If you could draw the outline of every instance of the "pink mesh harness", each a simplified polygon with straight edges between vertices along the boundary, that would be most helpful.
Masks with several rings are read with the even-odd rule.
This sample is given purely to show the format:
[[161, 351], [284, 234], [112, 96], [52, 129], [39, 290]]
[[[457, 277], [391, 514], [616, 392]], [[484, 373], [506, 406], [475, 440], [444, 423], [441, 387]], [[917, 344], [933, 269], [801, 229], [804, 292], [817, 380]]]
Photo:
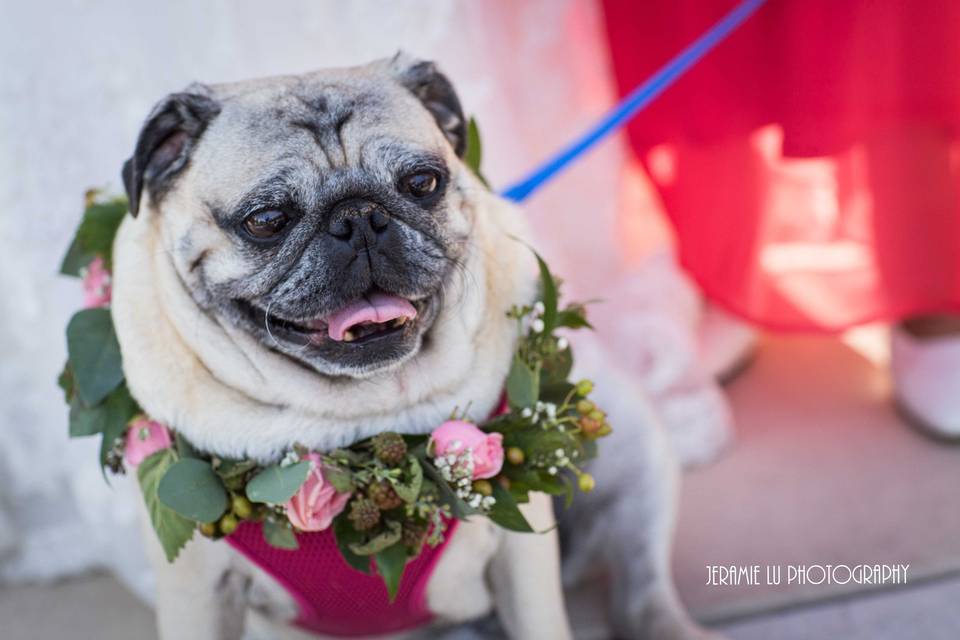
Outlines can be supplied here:
[[[424, 546], [421, 554], [406, 564], [395, 600], [391, 604], [383, 580], [374, 572], [364, 574], [350, 567], [342, 557], [331, 529], [297, 535], [298, 550], [285, 550], [271, 546], [263, 539], [261, 523], [244, 522], [226, 539], [228, 543], [281, 584], [298, 603], [300, 611], [294, 623], [302, 629], [323, 635], [340, 637], [375, 636], [408, 630], [427, 624], [434, 617], [427, 607], [426, 587], [436, 565], [457, 529], [458, 520], [448, 520], [444, 539], [437, 547]], [[491, 417], [503, 414], [509, 410], [505, 392]]]
[[285, 550], [270, 546], [263, 538], [260, 523], [244, 522], [225, 540], [280, 583], [298, 603], [300, 611], [294, 623], [305, 630], [320, 634], [339, 637], [372, 636], [398, 632], [424, 625], [432, 619], [426, 600], [426, 586], [438, 561], [457, 528], [458, 521], [453, 520], [448, 523], [444, 541], [436, 547], [425, 545], [420, 555], [406, 564], [396, 599], [391, 603], [381, 578], [373, 571], [368, 575], [351, 568], [341, 556], [332, 530], [298, 534], [299, 550]]

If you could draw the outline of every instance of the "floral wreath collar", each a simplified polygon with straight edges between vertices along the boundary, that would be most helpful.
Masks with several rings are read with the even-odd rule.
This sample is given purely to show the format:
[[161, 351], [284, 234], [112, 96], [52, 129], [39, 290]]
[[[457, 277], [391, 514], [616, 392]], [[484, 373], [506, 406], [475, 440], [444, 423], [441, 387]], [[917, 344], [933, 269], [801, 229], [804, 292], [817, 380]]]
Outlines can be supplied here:
[[242, 520], [261, 521], [264, 539], [275, 548], [298, 549], [297, 534], [333, 529], [339, 550], [350, 566], [368, 574], [372, 557], [392, 599], [407, 561], [418, 555], [425, 544], [434, 546], [443, 541], [447, 521], [481, 514], [507, 530], [533, 532], [518, 506], [538, 491], [572, 500], [576, 488], [589, 493], [595, 480], [579, 466], [596, 455], [596, 440], [612, 432], [605, 415], [590, 399], [591, 381], [568, 381], [573, 360], [570, 345], [556, 330], [589, 327], [582, 304], [558, 305], [558, 282], [539, 255], [540, 300], [531, 306], [513, 307], [507, 314], [516, 321], [520, 338], [505, 385], [505, 407], [480, 425], [456, 413], [426, 436], [385, 432], [343, 448], [322, 453], [294, 444], [282, 459], [266, 466], [249, 459], [227, 459], [196, 450], [182, 435], [146, 417], [125, 385], [120, 352], [109, 309], [111, 253], [114, 236], [128, 208], [124, 198], [104, 199], [89, 191], [84, 216], [60, 269], [63, 274], [83, 278], [85, 309], [74, 314], [67, 327], [68, 360], [59, 381], [68, 405], [71, 437], [101, 436], [100, 465], [115, 474], [135, 469], [154, 529], [170, 562], [196, 533], [215, 539], [230, 535]]

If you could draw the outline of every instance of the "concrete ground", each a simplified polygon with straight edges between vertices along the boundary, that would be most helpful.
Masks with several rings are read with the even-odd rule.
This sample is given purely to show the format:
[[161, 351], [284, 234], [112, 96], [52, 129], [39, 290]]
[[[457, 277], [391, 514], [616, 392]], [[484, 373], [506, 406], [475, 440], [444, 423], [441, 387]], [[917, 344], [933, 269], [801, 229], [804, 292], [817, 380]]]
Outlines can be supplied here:
[[[736, 640], [955, 640], [960, 634], [960, 510], [956, 490], [960, 483], [960, 448], [932, 442], [906, 426], [891, 408], [881, 335], [865, 333], [844, 341], [824, 338], [781, 338], [765, 341], [753, 366], [728, 387], [738, 427], [736, 444], [719, 462], [686, 473], [673, 563], [681, 596], [697, 617]], [[91, 574], [54, 585], [0, 588], [0, 636], [5, 640], [153, 640], [152, 613], [109, 576]], [[706, 565], [861, 564], [874, 562], [911, 564], [907, 584], [894, 587], [769, 585], [706, 587]]]

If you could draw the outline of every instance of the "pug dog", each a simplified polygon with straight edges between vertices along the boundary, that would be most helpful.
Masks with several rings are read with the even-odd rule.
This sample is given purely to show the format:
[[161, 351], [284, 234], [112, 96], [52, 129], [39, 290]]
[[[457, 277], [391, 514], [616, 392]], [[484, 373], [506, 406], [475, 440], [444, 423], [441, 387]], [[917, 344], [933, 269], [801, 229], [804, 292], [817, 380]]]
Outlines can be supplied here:
[[[195, 84], [162, 100], [147, 118], [123, 175], [132, 213], [121, 225], [114, 247], [113, 315], [129, 388], [146, 413], [182, 433], [198, 449], [219, 456], [273, 462], [295, 443], [328, 451], [384, 431], [427, 433], [459, 406], [482, 418], [494, 410], [501, 396], [517, 336], [508, 309], [536, 298], [536, 273], [521, 212], [488, 190], [462, 161], [466, 143], [464, 112], [449, 81], [433, 64], [400, 55], [363, 66], [217, 85]], [[671, 516], [669, 456], [639, 406], [626, 406], [622, 439], [629, 443], [631, 475], [642, 476], [644, 499], [611, 498], [617, 479], [579, 512], [593, 519], [565, 529], [571, 553], [570, 587], [614, 568], [610, 620], [622, 637], [693, 638], [700, 634], [674, 598], [667, 564]], [[538, 534], [513, 534], [480, 517], [461, 523], [430, 578], [425, 599], [439, 627], [475, 620], [495, 611], [503, 634], [512, 639], [561, 640], [572, 637], [563, 596], [558, 538], [550, 498], [537, 494], [522, 508]], [[270, 638], [303, 636], [286, 624], [297, 616], [296, 604], [277, 582], [226, 544], [195, 537], [172, 565], [166, 561], [151, 530], [146, 545], [156, 567], [159, 637], [238, 640], [248, 622]]]

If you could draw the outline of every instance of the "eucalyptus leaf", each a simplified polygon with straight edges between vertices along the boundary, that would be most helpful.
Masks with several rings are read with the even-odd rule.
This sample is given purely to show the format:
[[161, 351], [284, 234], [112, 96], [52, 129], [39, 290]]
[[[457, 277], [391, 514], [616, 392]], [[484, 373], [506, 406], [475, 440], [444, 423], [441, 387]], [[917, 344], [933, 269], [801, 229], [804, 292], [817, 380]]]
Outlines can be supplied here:
[[517, 408], [531, 407], [535, 404], [539, 396], [539, 372], [533, 369], [521, 359], [519, 355], [515, 353], [506, 383], [506, 389], [510, 406]]
[[75, 389], [74, 377], [68, 360], [57, 380], [58, 385], [64, 393], [64, 398], [66, 402], [70, 403], [76, 394]]
[[118, 439], [122, 439], [125, 434], [131, 419], [140, 413], [140, 409], [129, 393], [127, 386], [123, 384], [111, 393], [103, 403], [106, 407], [106, 411], [102, 419], [102, 430], [103, 436], [100, 451], [100, 460], [101, 468], [107, 467], [108, 454]]
[[172, 449], [165, 449], [155, 453], [143, 460], [137, 470], [138, 479], [151, 522], [160, 542], [168, 561], [173, 562], [181, 550], [193, 536], [196, 527], [195, 523], [181, 516], [161, 502], [157, 494], [158, 485], [168, 469], [175, 462], [176, 454]]
[[350, 545], [357, 543], [363, 540], [363, 534], [355, 530], [345, 514], [335, 518], [333, 525], [333, 529], [337, 544], [343, 558], [353, 569], [369, 575], [371, 562], [369, 556], [362, 556], [355, 553], [350, 549]]
[[394, 600], [398, 592], [400, 583], [405, 567], [407, 560], [407, 552], [403, 544], [398, 543], [379, 552], [375, 556], [376, 563], [378, 572], [384, 580], [390, 601]]
[[202, 456], [186, 438], [181, 432], [175, 432], [175, 442], [178, 453], [181, 458], [199, 458]]
[[488, 513], [489, 519], [502, 527], [512, 531], [530, 533], [534, 531], [519, 509], [512, 495], [498, 483], [492, 483], [495, 503]]
[[350, 543], [348, 548], [355, 554], [362, 556], [368, 556], [373, 555], [400, 541], [402, 533], [402, 528], [399, 522], [392, 521], [386, 522], [387, 528], [376, 535], [365, 541]]
[[75, 236], [62, 260], [60, 268], [60, 274], [69, 276], [80, 277], [81, 270], [85, 267], [92, 261], [95, 256], [83, 249], [79, 238]]
[[67, 328], [67, 342], [70, 365], [80, 398], [86, 406], [96, 405], [124, 379], [119, 345], [115, 333], [109, 309], [97, 308], [81, 310], [72, 317]]
[[235, 478], [241, 477], [250, 471], [256, 468], [257, 464], [255, 461], [247, 459], [241, 460], [223, 459], [214, 471], [224, 480], [231, 480]]
[[275, 520], [268, 519], [263, 522], [262, 529], [264, 540], [273, 547], [290, 550], [297, 550], [299, 546], [295, 533], [290, 528]]
[[74, 396], [70, 404], [70, 437], [81, 437], [109, 432], [113, 436], [111, 440], [123, 435], [130, 420], [141, 411], [139, 407], [130, 395], [125, 385], [121, 385], [115, 389], [100, 403], [92, 407], [85, 407], [78, 396]]
[[397, 495], [405, 502], [409, 504], [414, 503], [420, 494], [423, 482], [423, 471], [419, 462], [415, 457], [411, 456], [408, 459], [407, 472], [402, 482], [398, 479], [391, 478], [390, 481]]
[[184, 517], [196, 522], [209, 523], [218, 520], [226, 510], [228, 503], [228, 495], [221, 479], [213, 470], [208, 462], [194, 458], [181, 458], [168, 469], [158, 485], [157, 494], [162, 503]]
[[310, 470], [310, 461], [303, 461], [287, 466], [273, 465], [266, 468], [251, 479], [246, 488], [246, 494], [249, 499], [254, 502], [274, 504], [282, 504], [289, 500], [303, 484]]

